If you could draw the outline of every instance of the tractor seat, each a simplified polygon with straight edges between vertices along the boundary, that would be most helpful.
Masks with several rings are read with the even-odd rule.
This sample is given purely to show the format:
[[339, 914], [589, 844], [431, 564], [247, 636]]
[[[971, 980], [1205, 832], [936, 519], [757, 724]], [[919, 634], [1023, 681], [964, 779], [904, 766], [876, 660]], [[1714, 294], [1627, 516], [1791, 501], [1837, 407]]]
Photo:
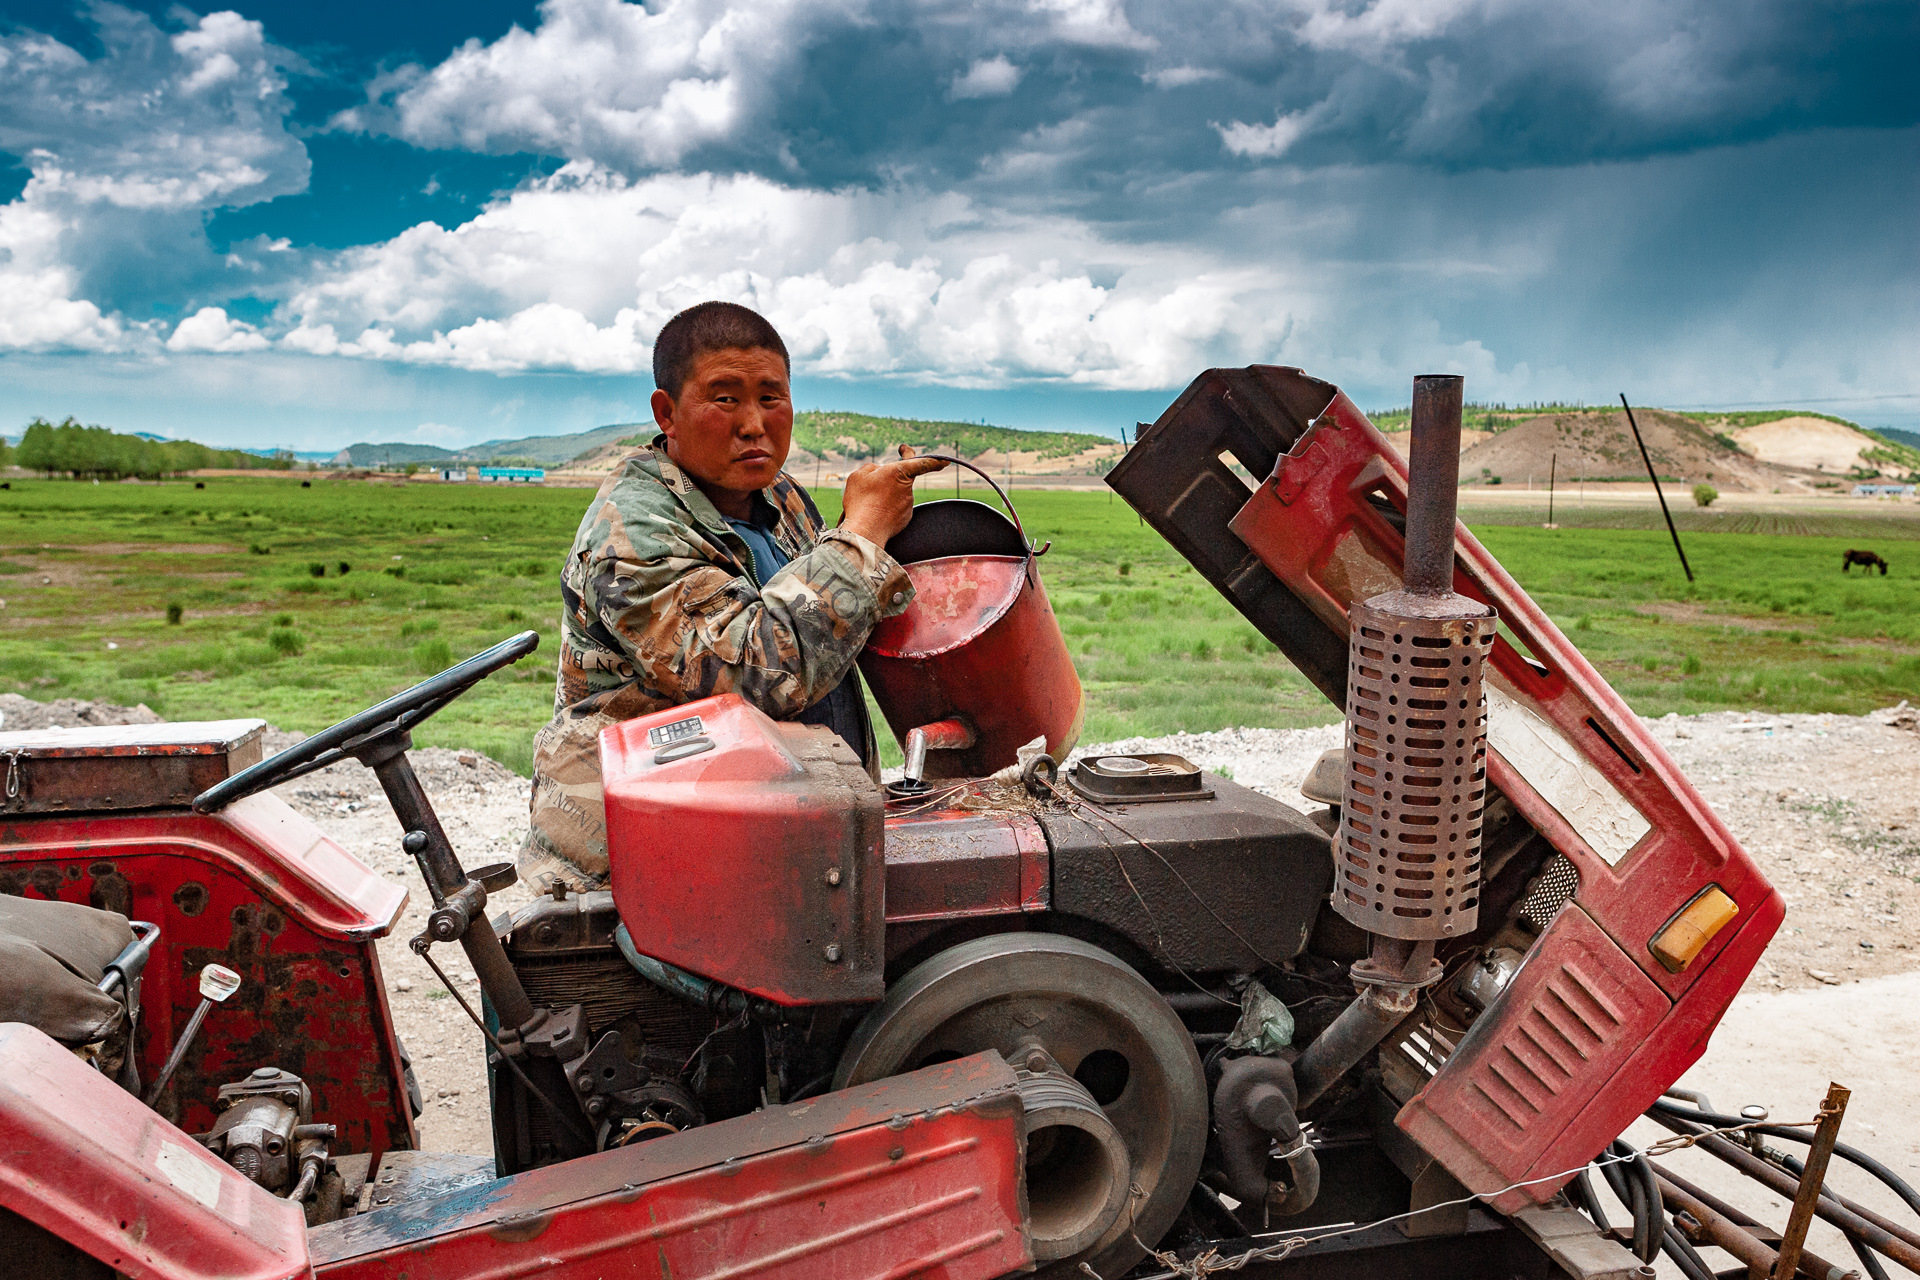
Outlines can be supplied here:
[[72, 1049], [105, 1039], [125, 1026], [126, 1009], [122, 1000], [100, 989], [99, 984], [108, 967], [136, 941], [126, 916], [69, 902], [0, 895], [0, 988], [0, 1022], [27, 1023]]

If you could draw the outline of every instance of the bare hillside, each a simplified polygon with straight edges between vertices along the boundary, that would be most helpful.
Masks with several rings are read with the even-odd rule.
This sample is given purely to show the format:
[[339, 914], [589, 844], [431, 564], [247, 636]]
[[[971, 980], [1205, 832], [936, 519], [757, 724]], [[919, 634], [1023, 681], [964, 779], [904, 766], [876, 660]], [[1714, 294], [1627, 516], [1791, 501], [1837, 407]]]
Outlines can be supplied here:
[[[1462, 484], [1491, 483], [1495, 476], [1507, 484], [1524, 483], [1529, 474], [1543, 484], [1556, 457], [1559, 479], [1645, 479], [1646, 471], [1623, 412], [1590, 410], [1549, 414], [1527, 419], [1466, 449], [1461, 456]], [[1718, 488], [1733, 491], [1767, 492], [1802, 483], [1789, 473], [1740, 451], [1685, 417], [1650, 408], [1634, 410], [1648, 450], [1660, 475], [1693, 482], [1708, 481]]]
[[1805, 416], [1794, 416], [1736, 429], [1731, 433], [1744, 449], [1768, 463], [1787, 467], [1842, 473], [1872, 465], [1865, 455], [1886, 448], [1883, 442], [1847, 424]]

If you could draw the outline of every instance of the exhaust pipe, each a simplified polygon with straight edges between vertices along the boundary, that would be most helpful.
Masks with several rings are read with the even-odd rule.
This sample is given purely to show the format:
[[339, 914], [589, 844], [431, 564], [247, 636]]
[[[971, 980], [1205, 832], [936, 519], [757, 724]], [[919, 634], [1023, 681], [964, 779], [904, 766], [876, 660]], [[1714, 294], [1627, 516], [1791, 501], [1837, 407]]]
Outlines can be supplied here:
[[1345, 761], [1332, 908], [1371, 936], [1370, 955], [1350, 970], [1360, 996], [1304, 1052], [1298, 1064], [1299, 1104], [1304, 1109], [1351, 1069], [1417, 1007], [1417, 992], [1441, 978], [1435, 943], [1469, 934], [1477, 927], [1481, 829], [1486, 797], [1484, 660], [1497, 632], [1492, 608], [1452, 591], [1463, 379], [1454, 375], [1424, 375], [1414, 379], [1403, 588], [1351, 604]]

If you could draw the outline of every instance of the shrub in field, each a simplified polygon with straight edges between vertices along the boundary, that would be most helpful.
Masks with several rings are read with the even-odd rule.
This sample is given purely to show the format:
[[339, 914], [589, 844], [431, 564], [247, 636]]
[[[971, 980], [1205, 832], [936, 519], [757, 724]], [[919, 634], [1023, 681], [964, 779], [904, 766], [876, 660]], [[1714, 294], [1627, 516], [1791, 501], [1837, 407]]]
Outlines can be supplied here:
[[1684, 659], [1682, 665], [1683, 674], [1696, 675], [1702, 671], [1702, 662], [1697, 656], [1689, 654]]
[[1129, 576], [1132, 570], [1132, 566], [1130, 562], [1123, 561], [1119, 565], [1118, 570], [1119, 576]]
[[257, 543], [253, 543], [248, 546], [249, 553], [263, 556], [272, 554], [271, 548], [265, 545]]
[[452, 665], [453, 658], [450, 644], [444, 639], [431, 639], [413, 647], [411, 655], [419, 668], [428, 672], [436, 672]]
[[321, 578], [325, 576], [326, 570], [326, 565], [322, 562], [311, 562], [308, 566], [308, 570], [311, 576], [315, 578]]
[[343, 560], [338, 563], [338, 571], [341, 576], [344, 576], [350, 572], [351, 566], [349, 562]]
[[304, 652], [305, 642], [298, 632], [286, 627], [278, 627], [268, 633], [267, 643], [275, 652], [284, 656], [296, 656]]
[[275, 616], [272, 621], [275, 627], [293, 627], [295, 620], [291, 614], [283, 612]]
[[166, 607], [166, 620], [169, 625], [179, 625], [183, 618], [183, 606], [178, 602], [170, 602]]
[[1697, 506], [1704, 508], [1708, 507], [1720, 496], [1718, 492], [1712, 485], [1702, 482], [1694, 485], [1692, 489], [1692, 496]]
[[387, 566], [382, 572], [395, 578], [403, 578], [407, 575], [405, 566]]

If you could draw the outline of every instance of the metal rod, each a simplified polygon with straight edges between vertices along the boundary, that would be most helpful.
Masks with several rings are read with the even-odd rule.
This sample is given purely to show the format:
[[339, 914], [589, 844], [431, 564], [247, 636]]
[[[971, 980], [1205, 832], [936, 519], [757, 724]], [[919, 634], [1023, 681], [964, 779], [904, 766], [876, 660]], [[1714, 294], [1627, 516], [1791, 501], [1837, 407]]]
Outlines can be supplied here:
[[[1753, 1231], [1759, 1224], [1745, 1214], [1665, 1168], [1655, 1166], [1662, 1196], [1671, 1209], [1684, 1212], [1695, 1221], [1709, 1242], [1724, 1249], [1742, 1263], [1763, 1276], [1772, 1274], [1779, 1254]], [[1797, 1266], [1798, 1273], [1810, 1280], [1861, 1280], [1860, 1271], [1844, 1269], [1802, 1249]]]
[[[1909, 1230], [1862, 1206], [1841, 1203], [1832, 1193], [1821, 1194], [1816, 1210], [1819, 1216], [1842, 1231], [1861, 1240], [1905, 1268], [1920, 1276], [1920, 1244]], [[1704, 1134], [1681, 1121], [1658, 1111], [1650, 1111], [1647, 1117], [1678, 1133], [1696, 1136], [1696, 1146], [1747, 1174], [1784, 1197], [1795, 1197], [1799, 1191], [1797, 1179], [1720, 1135]]]
[[1458, 375], [1420, 375], [1415, 378], [1411, 404], [1406, 549], [1403, 581], [1407, 592], [1428, 595], [1448, 594], [1452, 590], [1464, 378]]
[[1553, 525], [1554, 495], [1555, 480], [1557, 473], [1557, 451], [1550, 456], [1548, 526]]
[[1850, 1090], [1830, 1082], [1828, 1093], [1822, 1106], [1813, 1144], [1804, 1166], [1788, 1223], [1781, 1243], [1776, 1271], [1777, 1277], [1793, 1277], [1822, 1190], [1825, 1176], [1850, 1095]]
[[[436, 907], [445, 905], [446, 900], [468, 883], [468, 878], [408, 760], [405, 749], [411, 744], [404, 738], [369, 764], [408, 836], [406, 847], [413, 852]], [[504, 1039], [512, 1044], [518, 1032], [535, 1018], [535, 1009], [485, 913], [483, 892], [480, 910], [458, 940], [496, 1012]]]
[[177, 1069], [214, 1003], [212, 999], [203, 997], [174, 1046], [160, 1072], [148, 1090], [143, 1101], [151, 1109]]
[[1690, 583], [1695, 580], [1686, 558], [1656, 473], [1633, 414], [1625, 396], [1622, 392], [1620, 398], [1638, 447], [1648, 471], [1662, 512], [1687, 579]]

